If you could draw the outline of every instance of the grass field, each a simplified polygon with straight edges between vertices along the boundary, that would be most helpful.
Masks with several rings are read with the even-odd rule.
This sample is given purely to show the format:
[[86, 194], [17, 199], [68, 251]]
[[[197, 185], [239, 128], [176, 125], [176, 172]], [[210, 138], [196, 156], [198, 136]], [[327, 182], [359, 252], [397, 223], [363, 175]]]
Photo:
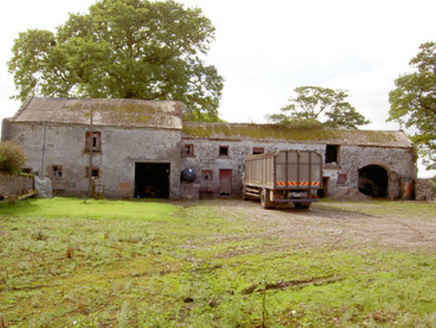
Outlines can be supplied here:
[[[321, 245], [306, 244], [271, 231], [267, 222], [252, 216], [253, 211], [270, 215], [255, 203], [246, 205], [256, 208], [250, 212], [233, 204], [233, 200], [184, 203], [107, 201], [85, 201], [78, 199], [56, 198], [48, 200], [33, 200], [20, 202], [15, 205], [0, 204], [0, 327], [285, 327], [393, 327], [436, 327], [436, 250], [402, 249], [378, 245], [367, 245], [363, 247], [345, 247], [325, 243]], [[431, 223], [436, 220], [436, 204], [407, 202], [319, 203], [310, 213], [332, 213], [336, 216], [351, 217], [356, 223], [362, 216], [383, 220], [386, 215], [405, 224], [419, 213], [421, 219]], [[294, 211], [279, 214], [290, 218], [298, 216], [301, 222], [309, 219]], [[293, 231], [296, 235], [308, 232]]]

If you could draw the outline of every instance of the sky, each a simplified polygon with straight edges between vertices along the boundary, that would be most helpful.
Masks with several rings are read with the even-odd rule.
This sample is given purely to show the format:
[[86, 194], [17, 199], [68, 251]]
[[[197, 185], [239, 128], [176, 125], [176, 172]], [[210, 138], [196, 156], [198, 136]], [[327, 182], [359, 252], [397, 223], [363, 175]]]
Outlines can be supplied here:
[[[362, 128], [376, 130], [400, 130], [398, 123], [387, 122], [389, 107], [388, 93], [395, 88], [394, 82], [400, 75], [410, 71], [409, 61], [419, 52], [419, 45], [429, 41], [436, 41], [436, 0], [367, 0], [363, 1], [337, 0], [177, 0], [187, 6], [200, 8], [216, 28], [215, 39], [206, 58], [206, 62], [216, 67], [225, 80], [219, 111], [221, 118], [229, 122], [266, 123], [268, 114], [279, 113], [293, 94], [295, 88], [301, 86], [316, 86], [347, 90], [349, 95], [348, 101], [372, 123]], [[13, 43], [19, 33], [31, 29], [44, 29], [54, 31], [67, 20], [69, 13], [86, 13], [95, 0], [14, 0], [4, 5], [0, 13], [1, 34], [0, 63], [0, 119], [11, 116], [20, 108], [20, 102], [8, 99], [16, 93], [12, 76], [7, 71], [7, 61], [11, 59]], [[426, 174], [420, 168], [420, 175]]]

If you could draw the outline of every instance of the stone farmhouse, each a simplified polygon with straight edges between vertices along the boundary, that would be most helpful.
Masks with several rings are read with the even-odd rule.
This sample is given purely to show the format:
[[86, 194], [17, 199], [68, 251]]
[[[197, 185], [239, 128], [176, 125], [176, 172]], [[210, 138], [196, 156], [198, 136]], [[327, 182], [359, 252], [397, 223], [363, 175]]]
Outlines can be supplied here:
[[[91, 188], [109, 198], [164, 198], [168, 199], [237, 196], [241, 194], [245, 157], [259, 153], [290, 149], [305, 149], [318, 151], [325, 159], [323, 178], [323, 189], [319, 191], [320, 197], [327, 197], [340, 190], [359, 190], [368, 196], [392, 199], [409, 199], [413, 197], [413, 184], [416, 179], [416, 158], [411, 142], [402, 131], [363, 131], [311, 128], [290, 129], [268, 124], [200, 123], [184, 121], [185, 112], [183, 103], [175, 101], [151, 101], [120, 99], [88, 99], [44, 98], [30, 97], [12, 118], [4, 119], [2, 129], [2, 140], [12, 140], [22, 146], [28, 158], [29, 171], [51, 178], [54, 192], [59, 195], [72, 196], [83, 196]], [[188, 171], [189, 179], [183, 178], [182, 172]]]

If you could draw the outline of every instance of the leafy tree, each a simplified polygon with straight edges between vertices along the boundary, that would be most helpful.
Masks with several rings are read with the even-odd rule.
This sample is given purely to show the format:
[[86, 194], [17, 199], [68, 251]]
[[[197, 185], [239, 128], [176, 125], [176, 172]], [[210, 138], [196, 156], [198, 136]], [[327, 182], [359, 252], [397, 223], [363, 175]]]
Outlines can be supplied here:
[[359, 112], [345, 100], [349, 95], [343, 90], [336, 90], [325, 88], [310, 86], [304, 86], [298, 87], [294, 90], [297, 96], [289, 99], [289, 104], [280, 109], [282, 113], [270, 115], [269, 119], [273, 122], [285, 125], [293, 124], [296, 121], [301, 121], [312, 122], [313, 126], [318, 124], [322, 115], [326, 118], [323, 125], [336, 128], [357, 129], [358, 126], [371, 123], [367, 120]]
[[89, 7], [89, 14], [72, 14], [64, 25], [57, 28], [57, 34], [43, 30], [29, 30], [18, 35], [13, 48], [13, 57], [8, 64], [10, 73], [12, 73], [19, 93], [16, 98], [23, 100], [30, 95], [57, 97], [125, 98], [159, 100], [179, 100], [185, 103], [193, 118], [199, 120], [217, 120], [219, 100], [223, 86], [223, 79], [217, 72], [216, 67], [206, 65], [201, 57], [207, 54], [208, 46], [214, 37], [214, 29], [209, 19], [203, 16], [200, 9], [185, 9], [182, 5], [172, 1], [158, 2], [143, 0], [102, 0]]
[[436, 169], [436, 43], [430, 42], [421, 45], [419, 54], [409, 62], [415, 71], [401, 76], [395, 80], [396, 89], [390, 92], [389, 97], [391, 107], [388, 120], [396, 121], [407, 128], [413, 128], [414, 132], [412, 139], [418, 147], [419, 153], [424, 156], [424, 164], [426, 164], [428, 169]]
[[19, 174], [26, 163], [26, 158], [23, 150], [19, 146], [14, 143], [10, 141], [6, 141], [4, 142], [0, 142], [0, 174], [14, 175]]

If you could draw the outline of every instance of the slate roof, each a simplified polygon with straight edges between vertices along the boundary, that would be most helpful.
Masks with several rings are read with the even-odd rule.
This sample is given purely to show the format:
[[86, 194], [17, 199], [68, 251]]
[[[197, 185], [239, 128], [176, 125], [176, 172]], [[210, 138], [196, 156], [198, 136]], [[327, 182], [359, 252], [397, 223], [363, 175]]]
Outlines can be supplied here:
[[271, 124], [252, 124], [206, 123], [184, 122], [183, 133], [183, 138], [202, 138], [220, 140], [236, 141], [245, 140], [253, 140], [267, 142], [284, 142], [293, 143], [316, 144], [339, 145], [362, 146], [405, 148], [412, 148], [412, 142], [403, 131], [380, 131], [358, 130], [351, 130], [320, 128], [286, 128]]
[[279, 142], [313, 144], [320, 144], [406, 148], [412, 148], [412, 142], [403, 131], [384, 131], [350, 130], [319, 128], [286, 128], [271, 124], [210, 123], [184, 122], [184, 104], [177, 101], [157, 101], [126, 99], [101, 99], [79, 98], [75, 99], [59, 98], [44, 98], [32, 97], [26, 100], [11, 121], [21, 123], [44, 122], [58, 124], [77, 124], [90, 125], [91, 106], [93, 110], [93, 124], [101, 126], [115, 126], [113, 127], [175, 129], [182, 130], [184, 138], [194, 138], [235, 141], [248, 140], [267, 142]]
[[90, 125], [90, 119], [91, 107], [93, 110], [93, 124], [101, 126], [136, 127], [146, 127], [170, 129], [182, 129], [182, 121], [184, 113], [184, 107], [183, 103], [175, 101], [156, 101], [125, 99], [101, 99], [79, 98], [75, 99], [61, 98], [45, 98], [31, 97], [25, 101], [20, 109], [11, 120], [13, 122], [42, 122], [62, 124], [79, 124]]

